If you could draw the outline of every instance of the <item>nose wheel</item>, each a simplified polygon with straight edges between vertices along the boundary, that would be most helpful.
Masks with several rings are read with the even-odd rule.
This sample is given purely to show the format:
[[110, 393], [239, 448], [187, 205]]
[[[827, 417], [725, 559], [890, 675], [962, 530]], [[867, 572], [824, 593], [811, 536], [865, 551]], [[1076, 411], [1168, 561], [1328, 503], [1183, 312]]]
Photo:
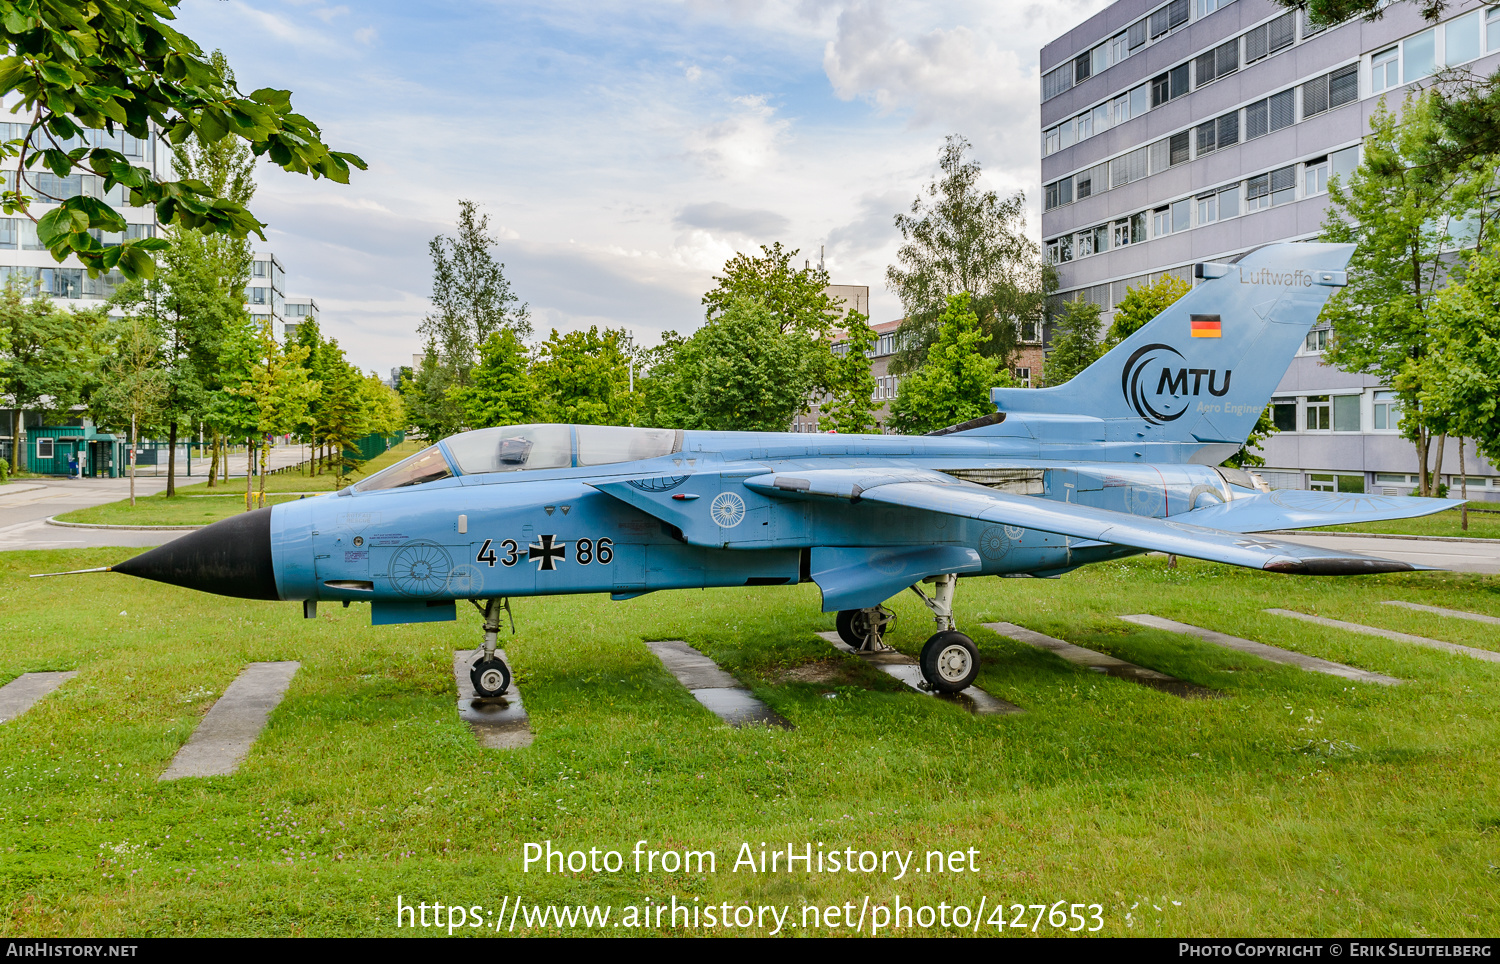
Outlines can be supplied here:
[[920, 658], [920, 668], [924, 679], [933, 691], [944, 693], [958, 693], [972, 685], [977, 677], [980, 663], [977, 647], [968, 636], [954, 629], [935, 633], [923, 647]]
[[482, 698], [493, 698], [501, 696], [509, 687], [512, 677], [511, 670], [503, 660], [493, 655], [481, 657], [471, 668], [470, 676], [476, 695]]

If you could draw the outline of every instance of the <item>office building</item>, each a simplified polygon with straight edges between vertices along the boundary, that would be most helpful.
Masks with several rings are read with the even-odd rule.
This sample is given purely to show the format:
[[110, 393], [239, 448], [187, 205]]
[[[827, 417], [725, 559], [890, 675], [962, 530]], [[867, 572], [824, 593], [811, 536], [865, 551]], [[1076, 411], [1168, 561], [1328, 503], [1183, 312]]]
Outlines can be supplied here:
[[[1119, 0], [1043, 48], [1041, 120], [1044, 248], [1059, 274], [1061, 298], [1091, 300], [1109, 314], [1129, 287], [1169, 273], [1190, 279], [1193, 263], [1229, 259], [1266, 243], [1316, 238], [1324, 219], [1329, 178], [1356, 170], [1370, 118], [1381, 101], [1398, 110], [1405, 94], [1448, 66], [1488, 75], [1500, 67], [1500, 9], [1466, 2], [1449, 6], [1438, 24], [1424, 22], [1415, 3], [1394, 3], [1374, 23], [1358, 19], [1327, 28], [1265, 0]], [[1416, 483], [1416, 448], [1398, 435], [1399, 415], [1387, 385], [1321, 364], [1330, 332], [1314, 329], [1274, 395], [1275, 418], [1282, 431], [1266, 442], [1264, 475], [1273, 486], [1384, 493], [1409, 493]], [[1496, 469], [1473, 456], [1469, 447], [1470, 497], [1500, 499]], [[1450, 440], [1440, 471], [1457, 491], [1458, 444]]]
[[247, 309], [257, 324], [269, 323], [273, 335], [285, 339], [286, 302], [284, 293], [285, 273], [282, 265], [272, 252], [255, 252], [252, 256], [250, 278], [246, 288]]

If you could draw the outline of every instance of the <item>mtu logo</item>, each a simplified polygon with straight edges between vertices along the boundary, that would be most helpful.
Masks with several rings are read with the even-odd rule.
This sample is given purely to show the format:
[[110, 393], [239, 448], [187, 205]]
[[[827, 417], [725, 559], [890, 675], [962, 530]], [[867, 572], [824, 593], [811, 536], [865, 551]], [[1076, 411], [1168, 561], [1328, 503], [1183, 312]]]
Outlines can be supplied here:
[[1137, 414], [1151, 424], [1161, 424], [1178, 419], [1189, 410], [1188, 397], [1199, 395], [1205, 386], [1211, 396], [1221, 397], [1228, 393], [1232, 371], [1224, 370], [1220, 387], [1218, 369], [1200, 369], [1177, 365], [1177, 360], [1183, 360], [1182, 354], [1170, 346], [1158, 343], [1142, 347], [1131, 355], [1122, 369], [1122, 391]]

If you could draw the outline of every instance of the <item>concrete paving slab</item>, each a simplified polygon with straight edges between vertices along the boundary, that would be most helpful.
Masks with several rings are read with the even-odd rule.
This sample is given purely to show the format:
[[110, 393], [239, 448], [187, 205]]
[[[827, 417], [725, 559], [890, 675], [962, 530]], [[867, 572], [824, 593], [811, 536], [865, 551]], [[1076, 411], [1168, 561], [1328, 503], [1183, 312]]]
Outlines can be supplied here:
[[744, 687], [732, 676], [717, 666], [712, 659], [680, 640], [658, 640], [645, 643], [648, 647], [689, 691], [699, 703], [733, 727], [755, 723], [792, 730], [792, 725]]
[[982, 624], [995, 633], [1050, 652], [1075, 665], [1082, 666], [1109, 676], [1145, 685], [1180, 697], [1206, 698], [1220, 695], [1211, 689], [1186, 682], [1175, 677], [1147, 668], [1006, 622], [993, 622]]
[[939, 693], [923, 688], [924, 680], [917, 660], [900, 652], [863, 653], [855, 650], [841, 639], [836, 632], [818, 632], [818, 636], [831, 643], [835, 648], [865, 660], [921, 694], [956, 704], [978, 715], [1003, 715], [1024, 713], [1023, 708], [992, 695], [974, 685], [956, 694]]
[[[481, 746], [491, 749], [520, 749], [533, 743], [533, 735], [518, 686], [513, 679], [503, 696], [496, 698], [482, 698], [477, 696], [470, 677], [470, 670], [477, 656], [475, 650], [455, 651], [453, 669], [458, 695], [457, 707], [460, 718], [468, 724]], [[503, 650], [496, 649], [496, 655], [509, 663]]]
[[1149, 627], [1194, 636], [1204, 641], [1275, 662], [1356, 681], [1388, 685], [1399, 685], [1402, 681], [1395, 678], [1218, 632], [1147, 614], [1120, 616], [1123, 620]]
[[77, 675], [77, 671], [60, 672], [38, 672], [24, 673], [0, 688], [0, 723], [4, 723], [21, 715], [43, 697]]
[[1500, 625], [1500, 617], [1455, 610], [1403, 601], [1388, 600], [1381, 603], [1385, 605], [1397, 606], [1409, 609], [1445, 616], [1492, 624]]
[[1446, 651], [1500, 664], [1500, 652], [1489, 651], [1414, 635], [1282, 609], [1270, 608], [1266, 612], [1325, 626]]
[[229, 686], [212, 707], [168, 768], [159, 779], [163, 781], [192, 777], [232, 775], [245, 760], [254, 742], [267, 723], [271, 713], [281, 700], [300, 665], [297, 661], [251, 662]]

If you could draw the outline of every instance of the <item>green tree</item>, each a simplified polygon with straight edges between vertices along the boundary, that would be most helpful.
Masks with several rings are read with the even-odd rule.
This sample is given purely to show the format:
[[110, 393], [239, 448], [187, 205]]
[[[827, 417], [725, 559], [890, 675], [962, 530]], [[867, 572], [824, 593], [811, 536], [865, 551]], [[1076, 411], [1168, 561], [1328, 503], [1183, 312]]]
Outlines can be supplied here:
[[[163, 179], [110, 145], [119, 130], [141, 140], [160, 135], [173, 145], [193, 138], [210, 145], [229, 137], [245, 141], [254, 153], [287, 170], [347, 183], [350, 167], [365, 168], [358, 156], [329, 149], [315, 124], [292, 110], [289, 91], [264, 88], [243, 95], [225, 69], [217, 68], [192, 41], [168, 25], [178, 0], [13, 0], [0, 17], [0, 46], [9, 53], [0, 63], [0, 93], [32, 117], [26, 137], [5, 146], [5, 154], [19, 157], [23, 172], [43, 168], [59, 177], [81, 170], [103, 177], [106, 192], [121, 183], [130, 190], [130, 204], [155, 206], [159, 221], [192, 231], [245, 236], [264, 227], [243, 205], [217, 198], [194, 178]], [[111, 206], [93, 196], [68, 197], [38, 220], [38, 236], [58, 261], [75, 254], [96, 275], [117, 268], [130, 278], [148, 277], [155, 268], [148, 252], [163, 249], [162, 240], [144, 237], [106, 248], [90, 231], [124, 232], [126, 222]], [[4, 192], [5, 213], [27, 212], [33, 195], [21, 190]], [[90, 137], [93, 130], [104, 130], [108, 137]]]
[[1066, 303], [1053, 335], [1052, 343], [1043, 365], [1043, 381], [1048, 387], [1063, 384], [1088, 367], [1103, 354], [1104, 348], [1099, 336], [1102, 324], [1100, 306], [1086, 300], [1080, 299]]
[[496, 242], [489, 232], [489, 216], [479, 213], [474, 202], [461, 199], [456, 237], [436, 236], [428, 245], [433, 267], [432, 310], [418, 328], [435, 349], [429, 356], [432, 368], [442, 368], [416, 378], [432, 389], [421, 410], [429, 413], [433, 425], [449, 430], [447, 434], [463, 426], [462, 391], [470, 386], [473, 368], [478, 363], [479, 349], [492, 334], [511, 330], [519, 339], [531, 334], [528, 306], [520, 303], [504, 274], [504, 265], [496, 261], [491, 252]]
[[[145, 318], [130, 317], [111, 324], [114, 336], [102, 367], [104, 377], [100, 386], [90, 397], [89, 408], [97, 424], [126, 431], [132, 452], [137, 449], [140, 433], [156, 435], [163, 428], [162, 417], [168, 391], [167, 376], [161, 365], [161, 338]], [[131, 505], [135, 506], [135, 458], [131, 457], [129, 467]]]
[[328, 381], [321, 386], [330, 399], [325, 415], [324, 434], [333, 454], [337, 489], [347, 485], [347, 474], [363, 463], [353, 445], [371, 431], [371, 414], [365, 402], [366, 396], [361, 390], [363, 378], [360, 372], [347, 362], [336, 340], [329, 339], [326, 343], [331, 354], [325, 370]]
[[891, 425], [903, 434], [921, 434], [995, 412], [989, 389], [995, 387], [1015, 387], [1016, 383], [1008, 371], [1001, 368], [998, 359], [981, 354], [980, 347], [985, 337], [968, 295], [962, 293], [948, 297], [946, 310], [940, 315], [936, 340], [928, 350], [925, 363], [902, 380], [891, 409]]
[[761, 256], [738, 253], [726, 263], [723, 276], [715, 276], [716, 286], [702, 298], [710, 321], [728, 312], [736, 303], [752, 300], [760, 303], [762, 312], [775, 323], [779, 333], [799, 332], [805, 335], [828, 336], [840, 322], [840, 306], [826, 291], [831, 279], [823, 267], [796, 269], [791, 262], [800, 251], [784, 249], [778, 241], [769, 247], [761, 246]]
[[1156, 281], [1128, 288], [1125, 296], [1116, 306], [1114, 318], [1105, 336], [1104, 350], [1109, 350], [1138, 330], [1191, 290], [1191, 283], [1172, 274], [1162, 274]]
[[1402, 434], [1417, 446], [1421, 495], [1433, 495], [1445, 437], [1440, 424], [1447, 414], [1423, 402], [1428, 367], [1421, 363], [1431, 353], [1434, 330], [1426, 317], [1429, 303], [1455, 270], [1461, 271], [1467, 243], [1485, 244], [1493, 198], [1488, 195], [1495, 181], [1495, 158], [1476, 169], [1442, 170], [1418, 166], [1429, 145], [1443, 134], [1435, 115], [1435, 97], [1430, 93], [1408, 98], [1399, 116], [1377, 104], [1361, 165], [1344, 185], [1334, 178], [1321, 240], [1358, 244], [1349, 266], [1349, 283], [1332, 297], [1321, 315], [1334, 329], [1325, 360], [1346, 370], [1374, 375], [1392, 387], [1403, 405]]
[[412, 424], [420, 434], [434, 441], [461, 431], [465, 423], [465, 412], [461, 405], [468, 387], [455, 384], [452, 368], [441, 361], [435, 339], [428, 339], [422, 360], [411, 378], [403, 382], [400, 389], [404, 405]]
[[536, 382], [531, 373], [529, 352], [513, 330], [491, 333], [480, 347], [480, 361], [473, 371], [470, 385], [450, 389], [464, 416], [464, 424], [472, 428], [477, 428], [528, 423], [539, 419], [541, 403]]
[[[1500, 254], [1492, 247], [1479, 252], [1468, 261], [1462, 278], [1437, 293], [1428, 304], [1427, 318], [1431, 328], [1431, 351], [1413, 365], [1424, 411], [1445, 413], [1443, 429], [1463, 439], [1472, 437], [1479, 453], [1493, 464], [1500, 464]], [[1467, 467], [1461, 463], [1460, 474], [1467, 478]]]
[[874, 398], [876, 383], [867, 354], [876, 342], [876, 333], [868, 324], [866, 315], [851, 311], [845, 321], [845, 337], [832, 367], [828, 400], [821, 407], [818, 426], [821, 430], [852, 434], [868, 432], [875, 428], [874, 412], [877, 407]]
[[690, 410], [691, 401], [687, 394], [691, 379], [684, 368], [693, 363], [694, 353], [688, 346], [689, 340], [672, 331], [666, 331], [657, 347], [637, 351], [638, 363], [636, 385], [639, 405], [638, 420], [640, 424], [657, 427], [684, 428], [691, 417]]
[[[269, 321], [256, 323], [252, 355], [244, 369], [244, 377], [238, 384], [225, 387], [227, 392], [247, 399], [255, 452], [259, 465], [260, 490], [254, 504], [264, 508], [267, 464], [271, 436], [294, 433], [303, 426], [310, 401], [322, 391], [320, 383], [306, 379], [302, 366], [307, 350], [294, 342], [283, 349], [276, 340]], [[247, 476], [247, 510], [251, 508], [250, 482]], [[354, 392], [359, 395], [359, 387], [356, 383]]]
[[628, 338], [624, 330], [591, 328], [586, 332], [578, 331], [560, 335], [555, 328], [546, 342], [539, 345], [530, 371], [543, 421], [604, 425], [630, 425], [636, 410], [635, 400], [629, 391], [629, 367], [631, 359], [627, 352]]
[[827, 338], [795, 329], [782, 331], [784, 317], [753, 298], [731, 299], [721, 311], [689, 339], [678, 339], [669, 332], [670, 351], [654, 353], [643, 393], [647, 420], [660, 427], [740, 431], [786, 431], [796, 413], [806, 409], [809, 397], [829, 371], [824, 359], [831, 359]]
[[9, 396], [12, 408], [12, 470], [19, 468], [24, 439], [23, 411], [39, 411], [44, 422], [65, 418], [71, 407], [83, 401], [98, 370], [97, 337], [107, 319], [104, 309], [61, 310], [47, 297], [28, 297], [30, 289], [12, 278], [0, 290], [0, 326], [10, 347], [0, 383], [0, 396]]
[[948, 136], [940, 153], [941, 177], [929, 184], [907, 212], [894, 218], [904, 240], [897, 253], [899, 265], [887, 268], [887, 286], [900, 298], [906, 316], [892, 370], [904, 373], [922, 365], [937, 336], [951, 296], [967, 292], [983, 333], [980, 350], [1006, 368], [1017, 344], [1019, 321], [1041, 318], [1056, 281], [1038, 246], [1026, 233], [1023, 192], [1001, 199], [995, 191], [980, 189], [981, 165], [965, 157], [971, 145], [957, 134]]

